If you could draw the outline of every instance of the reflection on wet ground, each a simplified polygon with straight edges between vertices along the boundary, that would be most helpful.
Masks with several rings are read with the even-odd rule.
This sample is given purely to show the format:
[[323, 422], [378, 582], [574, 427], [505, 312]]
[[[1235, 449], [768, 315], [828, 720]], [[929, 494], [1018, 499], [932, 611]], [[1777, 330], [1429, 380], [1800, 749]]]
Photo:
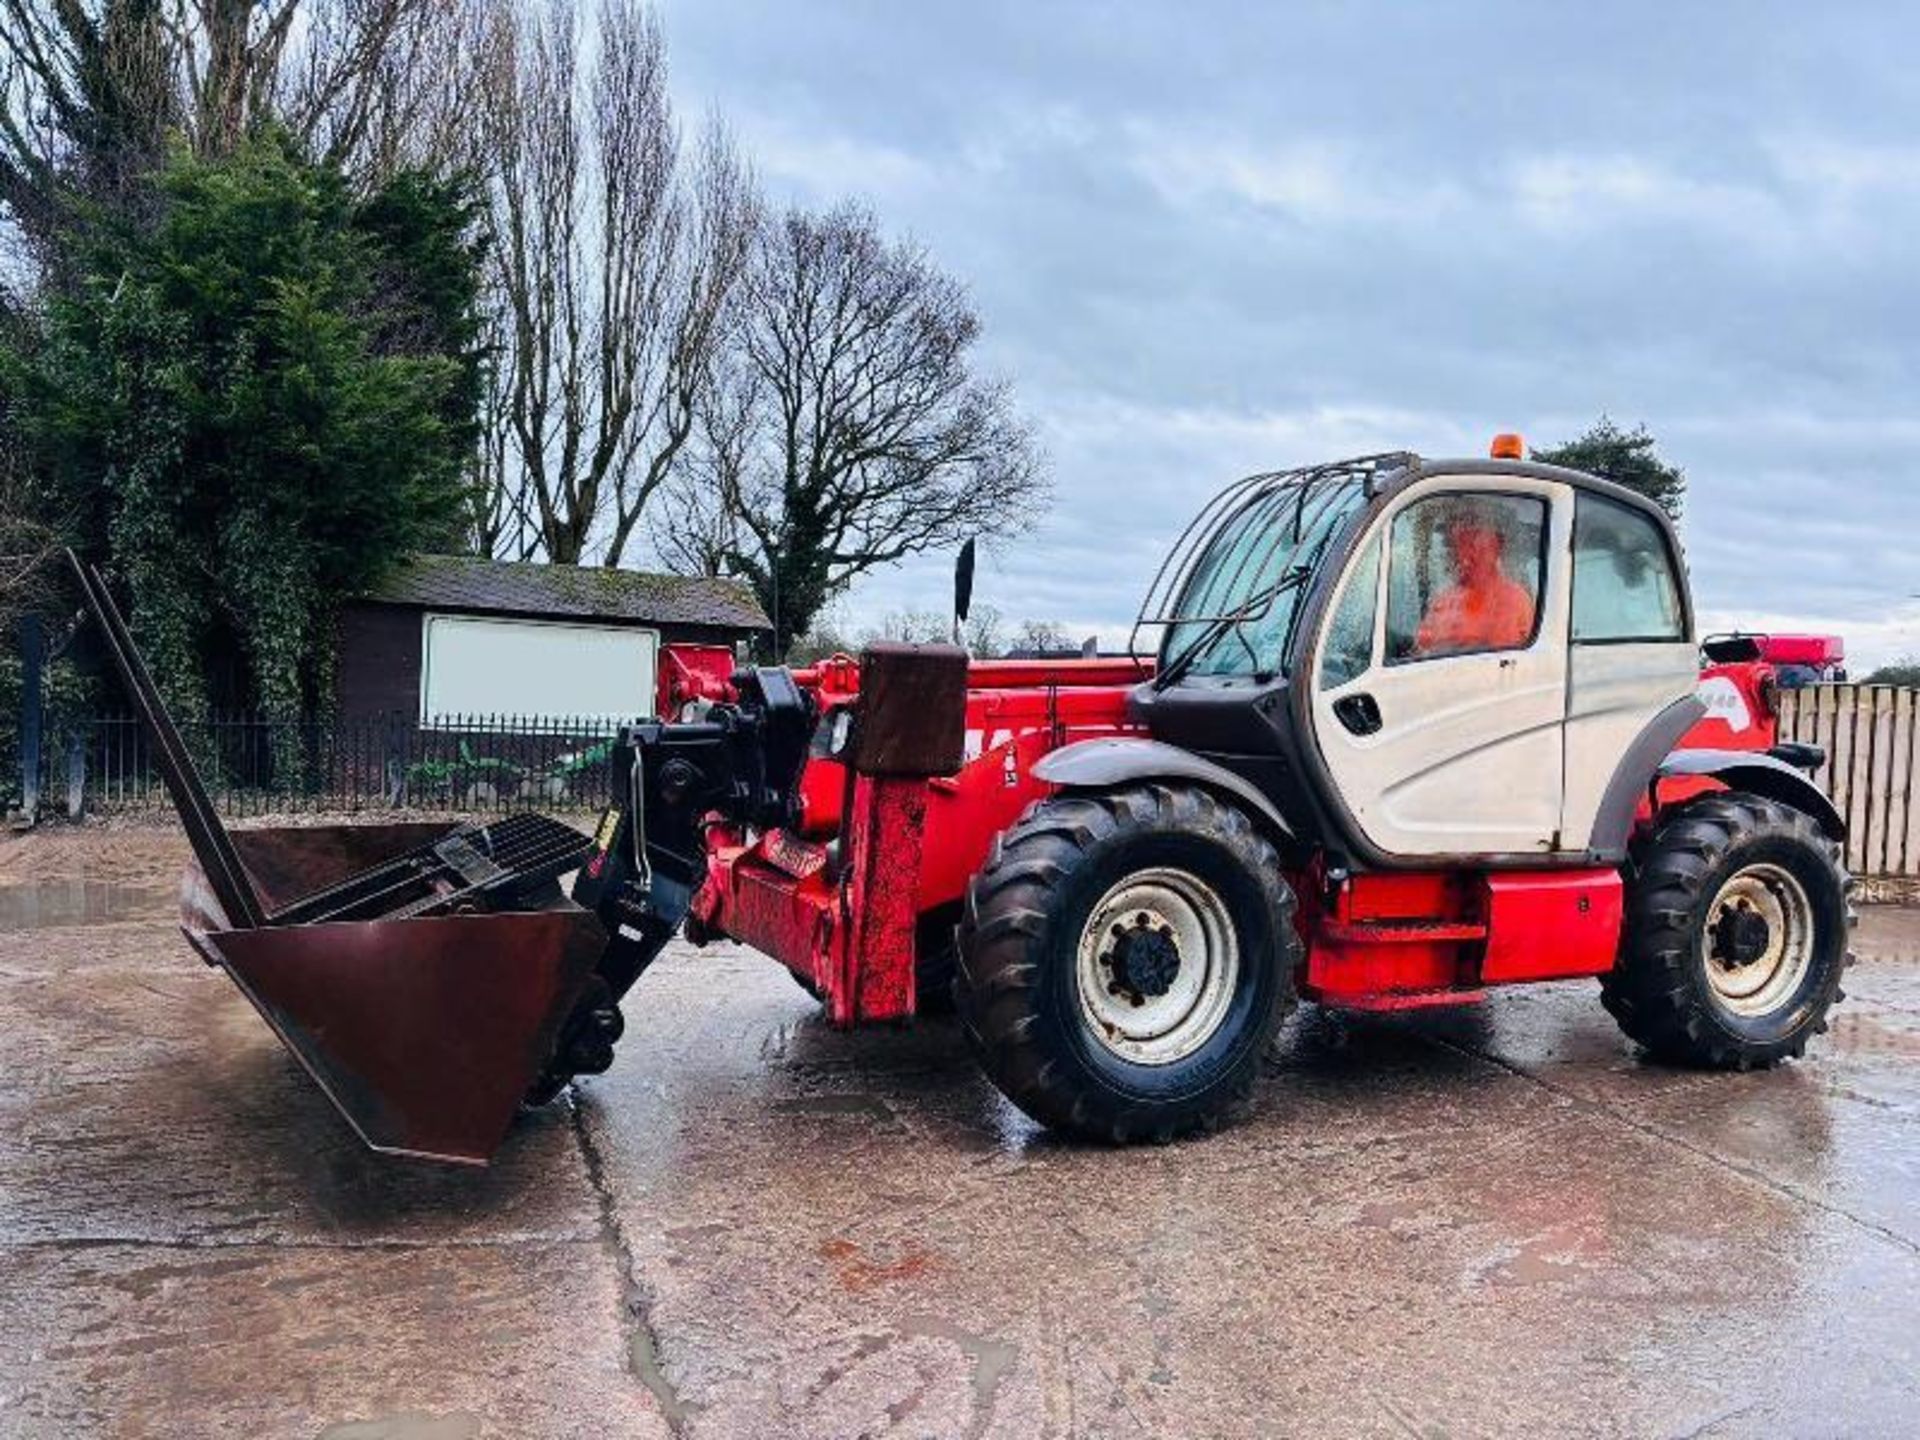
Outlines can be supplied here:
[[[1513, 991], [1473, 1011], [1366, 1018], [1305, 1009], [1288, 1025], [1247, 1121], [1207, 1140], [1122, 1152], [1060, 1142], [1027, 1122], [978, 1077], [952, 1024], [835, 1033], [780, 971], [740, 951], [675, 949], [641, 985], [619, 1064], [572, 1101], [523, 1118], [493, 1170], [471, 1175], [364, 1155], [238, 997], [179, 942], [168, 895], [104, 916], [81, 899], [34, 902], [37, 927], [0, 926], [0, 1435], [227, 1433], [420, 1440], [533, 1435], [1897, 1434], [1920, 1419], [1920, 913], [1870, 911], [1837, 1023], [1807, 1062], [1766, 1075], [1701, 1075], [1647, 1066], [1623, 1042], [1586, 984]], [[56, 891], [99, 874], [34, 874], [18, 850], [0, 855], [0, 887]], [[145, 885], [162, 856], [126, 857]]]
[[66, 878], [0, 886], [0, 933], [82, 925], [103, 924], [148, 917], [164, 910], [174, 897], [154, 887], [120, 884], [113, 881]]

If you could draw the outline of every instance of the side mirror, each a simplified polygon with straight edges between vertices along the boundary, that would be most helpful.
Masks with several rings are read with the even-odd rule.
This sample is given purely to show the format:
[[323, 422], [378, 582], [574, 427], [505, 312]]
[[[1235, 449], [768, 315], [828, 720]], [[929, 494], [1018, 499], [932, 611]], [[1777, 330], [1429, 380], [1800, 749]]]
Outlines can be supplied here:
[[954, 627], [957, 644], [960, 631], [969, 615], [974, 578], [976, 551], [976, 542], [971, 537], [963, 544], [956, 559], [954, 577]]

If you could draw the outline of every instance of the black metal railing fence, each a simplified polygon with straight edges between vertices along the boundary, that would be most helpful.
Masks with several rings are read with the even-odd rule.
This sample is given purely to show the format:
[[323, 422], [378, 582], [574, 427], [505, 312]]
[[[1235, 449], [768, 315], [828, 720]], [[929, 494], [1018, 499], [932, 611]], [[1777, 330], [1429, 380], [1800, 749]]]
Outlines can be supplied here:
[[[491, 715], [445, 717], [425, 726], [414, 716], [308, 717], [288, 722], [245, 712], [217, 713], [178, 725], [216, 807], [228, 817], [308, 811], [339, 812], [391, 809], [462, 811], [589, 810], [603, 807], [609, 794], [611, 750], [618, 723], [602, 719]], [[126, 815], [171, 808], [149, 738], [136, 716], [106, 715], [48, 721], [41, 754], [40, 802], [43, 813]]]

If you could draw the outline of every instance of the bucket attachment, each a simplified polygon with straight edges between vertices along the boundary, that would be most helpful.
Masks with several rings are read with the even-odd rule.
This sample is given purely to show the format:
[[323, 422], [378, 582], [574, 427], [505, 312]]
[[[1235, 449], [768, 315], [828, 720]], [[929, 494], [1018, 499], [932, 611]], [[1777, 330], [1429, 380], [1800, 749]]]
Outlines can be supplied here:
[[599, 926], [586, 912], [575, 909], [344, 922], [188, 934], [209, 961], [221, 965], [364, 1141], [374, 1150], [483, 1165], [498, 1146], [553, 1048], [557, 1034], [591, 974], [604, 942]]
[[[487, 825], [412, 824], [226, 831], [98, 572], [68, 556], [112, 660], [140, 712], [196, 859], [183, 887], [183, 927], [198, 952], [226, 972], [366, 1143], [377, 1151], [483, 1165], [501, 1141], [524, 1097], [557, 1089], [550, 1078], [579, 1048], [598, 1055], [591, 1030], [617, 1026], [617, 992], [595, 973], [610, 949], [601, 921], [561, 893], [559, 878], [580, 866], [594, 848], [589, 837], [549, 817], [517, 813]], [[663, 934], [639, 962], [622, 958], [621, 973], [636, 972], [665, 943]]]

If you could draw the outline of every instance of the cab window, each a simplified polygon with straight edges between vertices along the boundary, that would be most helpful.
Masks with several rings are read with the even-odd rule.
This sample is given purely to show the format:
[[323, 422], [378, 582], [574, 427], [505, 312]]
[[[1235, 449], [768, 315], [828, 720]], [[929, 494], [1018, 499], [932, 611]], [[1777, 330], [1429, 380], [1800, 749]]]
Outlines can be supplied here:
[[1573, 535], [1574, 553], [1571, 639], [1576, 644], [1680, 641], [1685, 639], [1684, 613], [1673, 561], [1662, 527], [1651, 517], [1621, 503], [1583, 491], [1577, 495]]
[[1319, 677], [1320, 688], [1329, 689], [1342, 685], [1364, 673], [1371, 663], [1377, 598], [1381, 545], [1375, 538], [1358, 559], [1333, 614], [1323, 647]]
[[1536, 635], [1548, 510], [1546, 501], [1538, 496], [1473, 492], [1430, 496], [1407, 507], [1392, 520], [1390, 535], [1386, 662], [1405, 663], [1446, 656], [1526, 648]]

